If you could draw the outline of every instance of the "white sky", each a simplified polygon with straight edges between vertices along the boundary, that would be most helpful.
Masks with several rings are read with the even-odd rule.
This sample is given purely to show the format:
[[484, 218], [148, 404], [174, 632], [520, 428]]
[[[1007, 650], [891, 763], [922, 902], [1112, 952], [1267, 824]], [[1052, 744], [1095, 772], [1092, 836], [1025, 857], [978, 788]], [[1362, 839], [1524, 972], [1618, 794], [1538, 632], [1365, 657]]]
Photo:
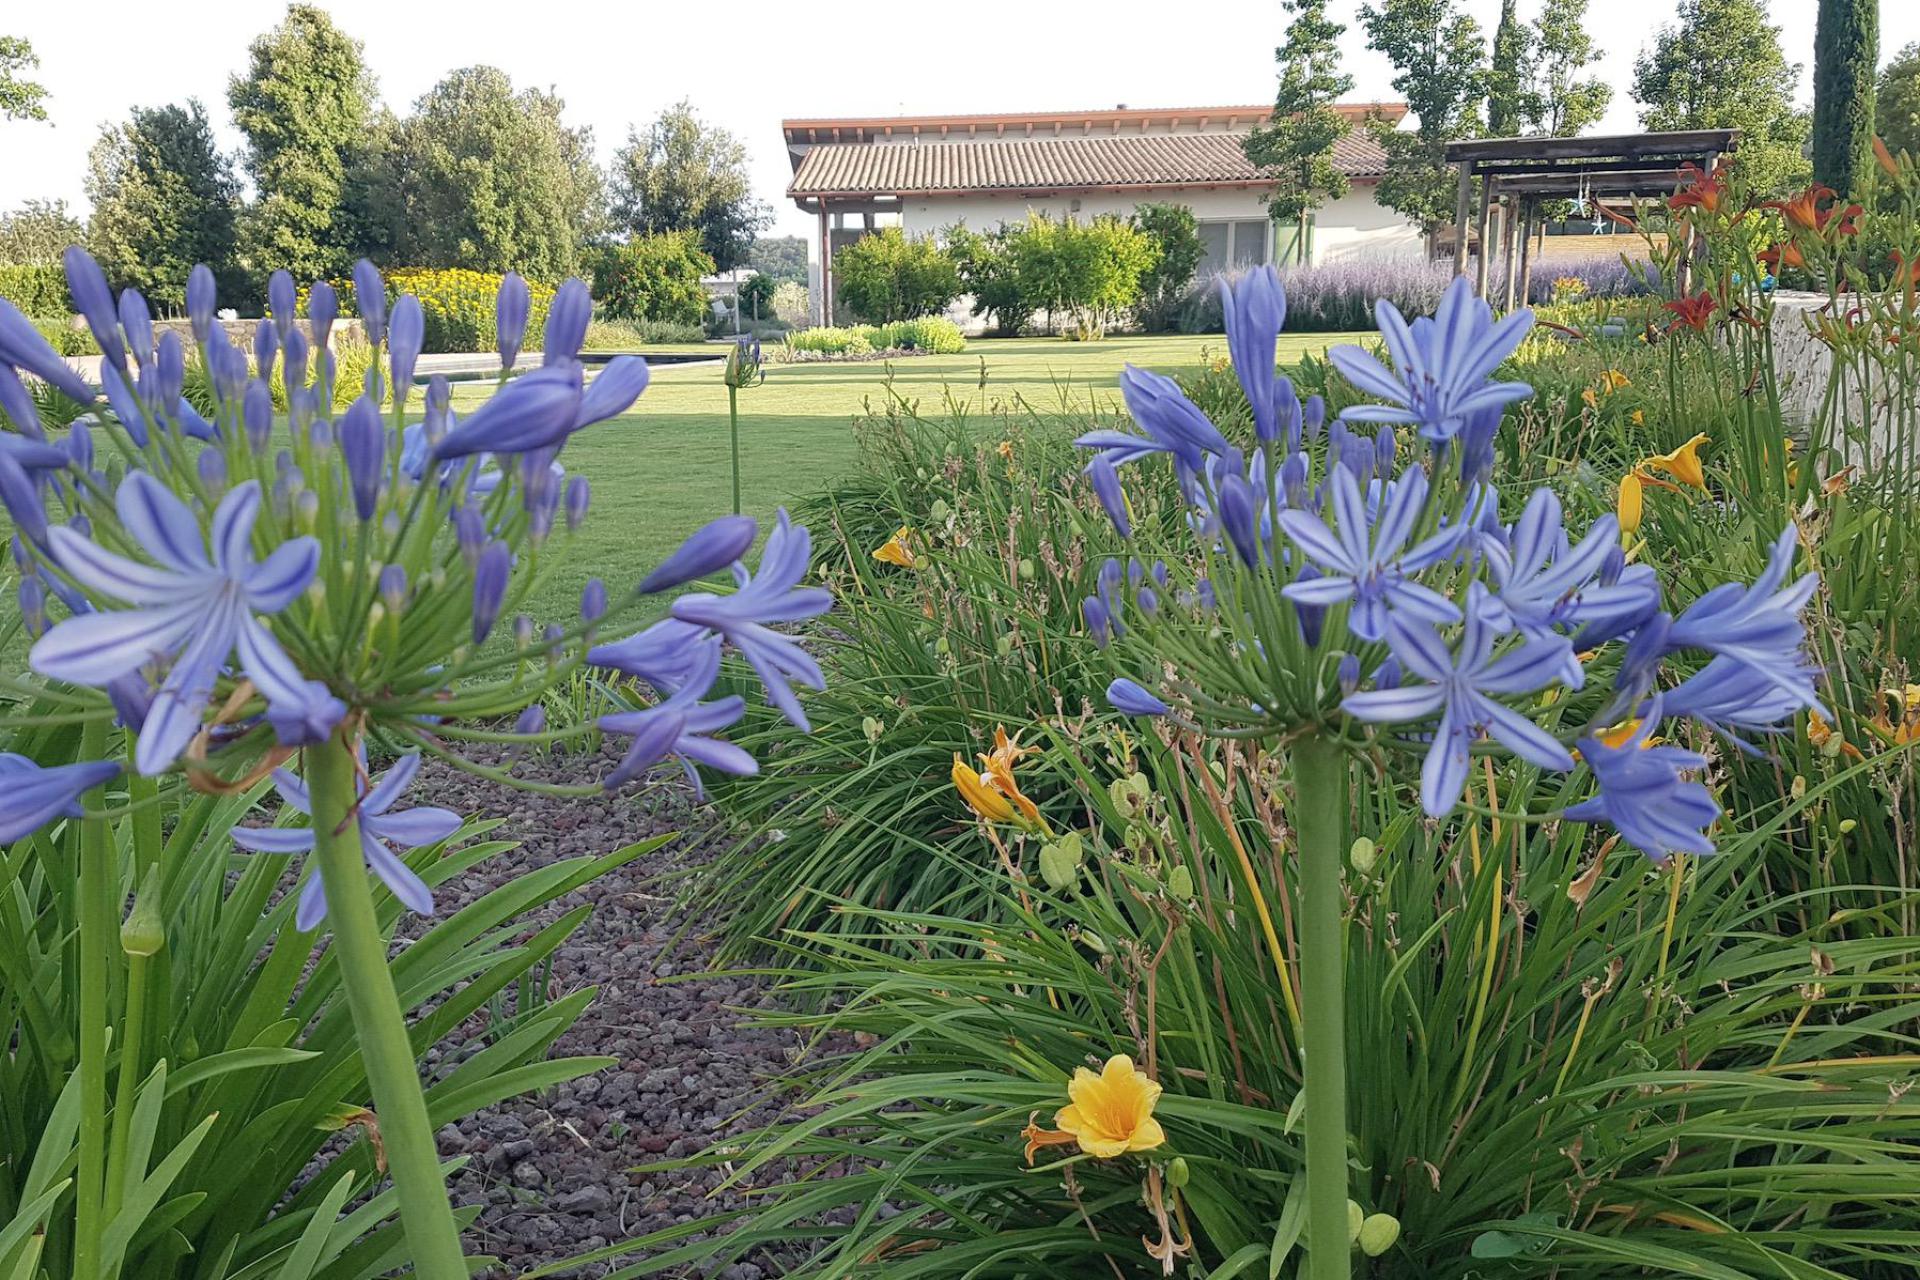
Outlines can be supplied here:
[[[1286, 20], [1278, 0], [1213, 0], [1202, 6], [1142, 0], [964, 0], [957, 4], [813, 4], [782, 0], [695, 4], [657, 0], [459, 0], [330, 0], [336, 24], [361, 40], [385, 101], [403, 109], [452, 68], [481, 63], [500, 66], [520, 85], [554, 86], [565, 99], [569, 123], [591, 125], [603, 162], [637, 124], [685, 96], [709, 120], [742, 137], [751, 152], [756, 192], [775, 206], [774, 234], [810, 234], [814, 223], [782, 196], [790, 171], [778, 126], [782, 117], [1058, 110], [1252, 103], [1271, 100], [1275, 86], [1274, 50]], [[254, 0], [77, 4], [12, 0], [0, 16], [0, 32], [28, 37], [42, 59], [37, 78], [51, 90], [50, 123], [0, 122], [0, 211], [32, 198], [63, 198], [82, 211], [85, 154], [102, 123], [122, 119], [130, 108], [200, 97], [229, 149], [239, 145], [225, 103], [227, 79], [245, 65], [247, 43], [281, 17], [275, 5]], [[1588, 22], [1606, 56], [1597, 70], [1616, 90], [1604, 128], [1628, 131], [1637, 123], [1628, 93], [1633, 57], [1674, 13], [1675, 0], [1593, 0]], [[1344, 46], [1357, 100], [1391, 97], [1389, 64], [1366, 49], [1355, 18], [1360, 0], [1333, 0], [1332, 15], [1348, 25]], [[1815, 0], [1772, 0], [1787, 57], [1803, 64], [1801, 100], [1809, 99]], [[1920, 36], [1920, 4], [1894, 0], [1881, 13], [1882, 59]], [[1466, 0], [1490, 32], [1501, 0]], [[1520, 0], [1523, 19], [1537, 11], [1540, 0]]]

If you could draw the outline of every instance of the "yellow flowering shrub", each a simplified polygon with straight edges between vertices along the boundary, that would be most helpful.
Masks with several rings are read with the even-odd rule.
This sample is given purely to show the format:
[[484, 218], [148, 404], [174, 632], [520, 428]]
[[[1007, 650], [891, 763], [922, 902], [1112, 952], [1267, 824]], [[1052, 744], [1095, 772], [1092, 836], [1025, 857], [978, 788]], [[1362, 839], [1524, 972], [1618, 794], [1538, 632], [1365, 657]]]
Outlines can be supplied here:
[[[391, 299], [411, 292], [420, 300], [424, 321], [424, 351], [430, 353], [459, 352], [489, 352], [497, 350], [495, 310], [502, 274], [455, 268], [394, 268], [383, 272]], [[531, 302], [523, 350], [540, 350], [547, 312], [555, 292], [553, 286], [529, 280]], [[352, 315], [358, 310], [351, 279], [331, 282], [338, 293], [342, 315]], [[304, 290], [299, 304], [305, 308]]]

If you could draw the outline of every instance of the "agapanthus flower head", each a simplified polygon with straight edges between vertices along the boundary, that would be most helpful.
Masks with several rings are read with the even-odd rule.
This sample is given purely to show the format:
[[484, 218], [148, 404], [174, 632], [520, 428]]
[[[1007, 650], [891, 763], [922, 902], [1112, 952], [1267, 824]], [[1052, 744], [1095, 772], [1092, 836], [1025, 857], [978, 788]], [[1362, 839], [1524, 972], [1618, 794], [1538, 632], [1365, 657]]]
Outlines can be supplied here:
[[1217, 285], [1223, 309], [1228, 347], [1233, 368], [1252, 409], [1256, 438], [1264, 442], [1277, 439], [1281, 431], [1276, 405], [1275, 348], [1286, 315], [1286, 300], [1277, 270], [1269, 264], [1246, 271], [1236, 281], [1221, 275]]
[[1219, 430], [1170, 378], [1128, 365], [1123, 371], [1120, 379], [1123, 398], [1142, 434], [1104, 427], [1076, 438], [1075, 445], [1104, 451], [1116, 467], [1158, 453], [1170, 454], [1189, 468], [1199, 469], [1207, 456], [1225, 454], [1231, 446]]
[[186, 305], [191, 329], [197, 344], [204, 346], [210, 341], [213, 330], [217, 300], [217, 285], [211, 270], [205, 263], [195, 265], [189, 275], [185, 292]]
[[1378, 398], [1386, 403], [1356, 406], [1344, 411], [1351, 422], [1413, 424], [1425, 439], [1439, 443], [1457, 436], [1470, 415], [1483, 408], [1500, 406], [1530, 397], [1532, 389], [1524, 384], [1489, 381], [1490, 375], [1516, 350], [1533, 323], [1533, 313], [1524, 307], [1495, 322], [1489, 305], [1474, 294], [1471, 284], [1461, 275], [1448, 288], [1434, 317], [1418, 317], [1410, 325], [1391, 302], [1381, 297], [1374, 309], [1379, 330], [1393, 363], [1390, 369], [1361, 347], [1336, 346], [1327, 355], [1337, 370], [1364, 393]]
[[704, 799], [705, 792], [696, 765], [737, 776], [756, 773], [759, 765], [743, 748], [711, 736], [737, 722], [744, 713], [744, 700], [736, 695], [705, 702], [719, 671], [718, 646], [698, 645], [688, 651], [692, 662], [679, 689], [652, 707], [602, 716], [598, 723], [604, 731], [633, 738], [621, 763], [604, 781], [609, 790], [635, 779], [669, 758], [678, 759], [697, 794]]
[[1567, 819], [1582, 822], [1603, 822], [1615, 827], [1624, 839], [1657, 863], [1663, 863], [1674, 853], [1711, 854], [1714, 848], [1704, 832], [1720, 815], [1720, 808], [1702, 782], [1686, 780], [1682, 775], [1704, 769], [1708, 762], [1704, 755], [1667, 745], [1649, 745], [1649, 737], [1662, 717], [1662, 703], [1656, 699], [1626, 739], [1613, 745], [1598, 735], [1583, 736], [1578, 743], [1581, 757], [1593, 773], [1599, 790], [1595, 796], [1565, 809]]
[[1359, 486], [1350, 470], [1337, 466], [1328, 481], [1334, 525], [1307, 511], [1287, 510], [1277, 516], [1279, 527], [1321, 572], [1312, 580], [1298, 579], [1283, 590], [1294, 603], [1327, 607], [1351, 601], [1350, 628], [1363, 640], [1378, 641], [1386, 637], [1389, 614], [1401, 613], [1431, 624], [1458, 621], [1459, 607], [1417, 579], [1416, 574], [1450, 557], [1460, 538], [1460, 527], [1442, 528], [1410, 549], [1406, 545], [1424, 508], [1428, 487], [1423, 471], [1409, 470], [1388, 490], [1378, 520], [1370, 520]]
[[58, 818], [80, 816], [79, 798], [87, 791], [118, 776], [121, 766], [112, 761], [88, 761], [44, 768], [23, 755], [0, 752], [0, 845], [12, 844]]

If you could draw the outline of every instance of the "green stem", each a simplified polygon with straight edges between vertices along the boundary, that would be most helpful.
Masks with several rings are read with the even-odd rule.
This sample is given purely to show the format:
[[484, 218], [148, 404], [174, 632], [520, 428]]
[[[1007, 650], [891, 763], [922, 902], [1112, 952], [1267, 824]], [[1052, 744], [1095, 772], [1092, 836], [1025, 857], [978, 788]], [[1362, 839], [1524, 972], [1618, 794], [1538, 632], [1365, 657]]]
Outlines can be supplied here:
[[1307, 1280], [1346, 1280], [1352, 1273], [1348, 1244], [1348, 1202], [1343, 916], [1343, 830], [1349, 783], [1348, 765], [1340, 746], [1311, 735], [1294, 744], [1291, 758], [1296, 795], [1295, 815], [1300, 881], [1302, 1006], [1305, 1027], [1304, 1066], [1307, 1208]]
[[737, 388], [730, 384], [728, 388], [729, 404], [732, 473], [732, 510], [735, 515], [741, 514], [742, 507], [741, 496], [741, 474], [739, 444], [737, 401]]
[[386, 941], [377, 920], [356, 818], [357, 789], [353, 749], [338, 733], [322, 744], [306, 749], [306, 771], [312, 800], [316, 855], [327, 901], [327, 919], [356, 1031], [416, 1276], [424, 1280], [466, 1280], [468, 1272], [447, 1194], [407, 1026], [388, 968]]
[[123, 1043], [112, 1115], [112, 1140], [108, 1153], [105, 1179], [104, 1216], [110, 1220], [120, 1207], [138, 1080], [146, 1023], [148, 957], [131, 955], [128, 960], [128, 979]]
[[[105, 1225], [103, 1198], [107, 1149], [107, 1057], [109, 1045], [109, 962], [117, 950], [118, 915], [116, 900], [119, 880], [102, 788], [96, 788], [83, 798], [86, 815], [80, 823], [78, 942], [78, 1028], [79, 1122], [73, 1265], [74, 1280], [96, 1280], [100, 1273], [99, 1243]], [[108, 725], [98, 718], [83, 727], [79, 760], [98, 760], [104, 755]]]

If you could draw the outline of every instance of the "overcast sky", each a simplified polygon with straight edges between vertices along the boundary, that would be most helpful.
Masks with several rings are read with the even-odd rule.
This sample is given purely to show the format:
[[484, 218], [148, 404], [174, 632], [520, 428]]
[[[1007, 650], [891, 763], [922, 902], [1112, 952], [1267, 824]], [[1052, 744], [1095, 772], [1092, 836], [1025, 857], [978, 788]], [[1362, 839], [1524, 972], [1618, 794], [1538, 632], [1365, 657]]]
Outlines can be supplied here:
[[[408, 105], [451, 68], [482, 63], [502, 67], [518, 85], [553, 86], [565, 99], [570, 123], [591, 126], [603, 161], [639, 125], [682, 97], [747, 143], [757, 192], [776, 209], [775, 233], [808, 234], [813, 223], [782, 196], [790, 171], [778, 126], [782, 117], [1062, 110], [1255, 103], [1271, 100], [1276, 82], [1272, 53], [1286, 21], [1278, 0], [1213, 0], [1204, 6], [1124, 0], [1093, 4], [987, 0], [941, 5], [809, 4], [770, 0], [691, 5], [650, 0], [578, 0], [548, 6], [513, 1], [334, 0], [326, 5], [339, 25], [362, 42], [386, 102]], [[277, 6], [257, 0], [72, 4], [18, 1], [0, 19], [0, 33], [26, 36], [43, 60], [37, 76], [51, 91], [49, 123], [0, 122], [0, 211], [32, 198], [63, 198], [82, 210], [85, 154], [102, 123], [122, 119], [130, 108], [200, 97], [229, 149], [239, 145], [225, 102], [228, 77], [243, 67], [251, 38], [280, 19]], [[1635, 106], [1627, 94], [1633, 58], [1675, 10], [1674, 0], [1594, 0], [1588, 22], [1606, 56], [1597, 71], [1616, 89], [1606, 129], [1636, 128]], [[1343, 42], [1357, 100], [1391, 97], [1390, 66], [1366, 47], [1354, 19], [1360, 0], [1333, 0], [1332, 15], [1350, 25]], [[1788, 58], [1803, 64], [1801, 101], [1809, 99], [1815, 0], [1772, 0]], [[1920, 38], [1920, 2], [1894, 0], [1881, 8], [1882, 57]], [[1497, 20], [1500, 0], [1465, 0], [1489, 31]], [[1537, 11], [1540, 0], [1520, 0], [1523, 18]]]

